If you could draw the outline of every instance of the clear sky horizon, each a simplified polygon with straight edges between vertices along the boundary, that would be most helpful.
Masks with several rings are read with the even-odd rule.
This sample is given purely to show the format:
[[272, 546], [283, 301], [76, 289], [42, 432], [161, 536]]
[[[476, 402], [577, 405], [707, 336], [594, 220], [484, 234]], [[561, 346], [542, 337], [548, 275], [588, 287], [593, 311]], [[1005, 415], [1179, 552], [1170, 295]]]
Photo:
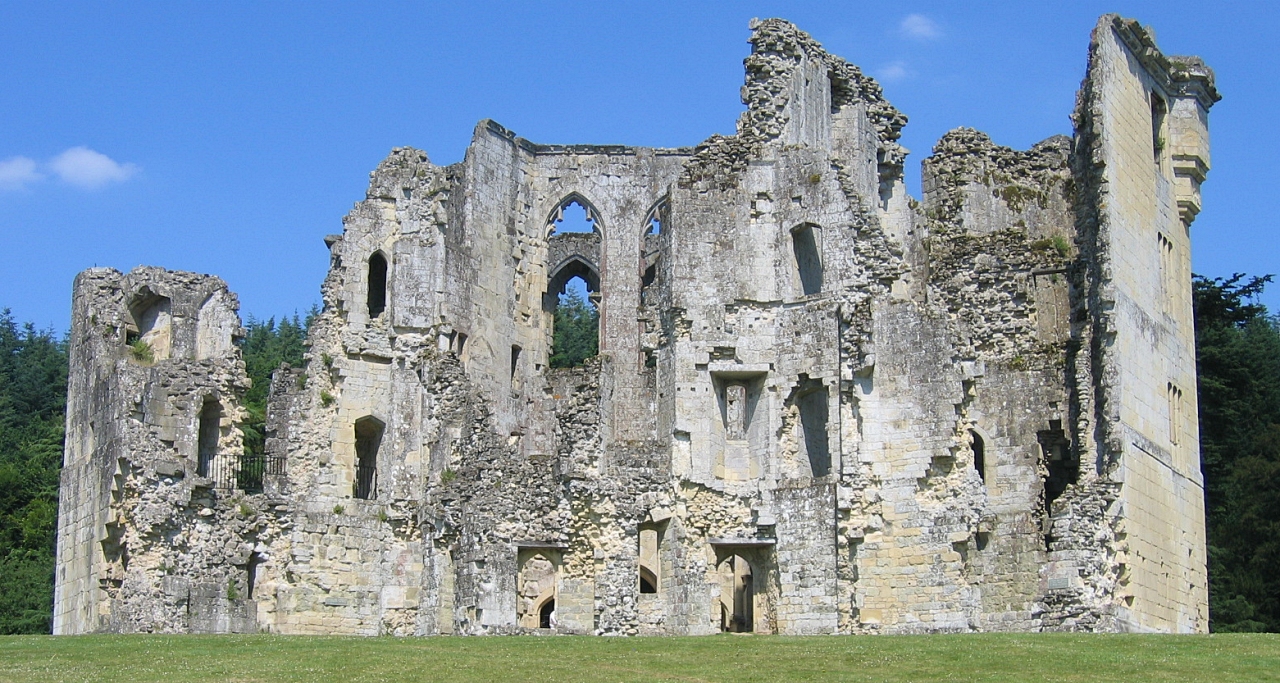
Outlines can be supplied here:
[[[887, 98], [911, 119], [904, 131], [908, 188], [918, 199], [920, 163], [944, 131], [965, 125], [987, 132], [996, 143], [1022, 149], [1054, 134], [1071, 134], [1069, 117], [1084, 70], [1090, 31], [1101, 14], [1114, 11], [1151, 25], [1165, 54], [1199, 54], [1214, 70], [1224, 99], [1210, 113], [1213, 168], [1203, 189], [1203, 212], [1192, 227], [1194, 271], [1209, 276], [1280, 273], [1274, 226], [1280, 203], [1274, 187], [1280, 139], [1274, 128], [1280, 67], [1275, 46], [1280, 10], [1266, 2], [1210, 3], [1173, 0], [1161, 2], [984, 3], [735, 2], [345, 3], [5, 3], [0, 11], [0, 179], [0, 308], [10, 308], [16, 320], [63, 332], [69, 327], [71, 282], [77, 272], [96, 265], [126, 270], [144, 264], [220, 275], [240, 297], [242, 318], [278, 317], [316, 305], [329, 260], [322, 236], [342, 231], [341, 218], [364, 196], [369, 173], [393, 146], [417, 146], [439, 165], [460, 161], [477, 122], [489, 117], [534, 142], [685, 146], [734, 130], [751, 17], [783, 16], [882, 82]], [[1280, 313], [1279, 283], [1261, 300]]]

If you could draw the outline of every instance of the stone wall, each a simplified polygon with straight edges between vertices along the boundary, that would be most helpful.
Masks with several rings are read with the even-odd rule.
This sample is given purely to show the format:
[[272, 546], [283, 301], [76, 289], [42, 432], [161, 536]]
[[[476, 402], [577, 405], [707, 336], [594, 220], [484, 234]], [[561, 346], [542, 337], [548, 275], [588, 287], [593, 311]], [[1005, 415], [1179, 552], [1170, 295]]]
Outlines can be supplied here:
[[[417, 149], [397, 148], [370, 176], [369, 190], [327, 242], [332, 260], [303, 368], [280, 367], [271, 383], [264, 459], [241, 456], [243, 374], [235, 300], [218, 279], [155, 269], [86, 271], [78, 280], [60, 530], [55, 632], [125, 631], [397, 634], [703, 634], [726, 630], [795, 634], [1069, 630], [1205, 630], [1204, 535], [1196, 440], [1187, 233], [1207, 166], [1206, 111], [1216, 97], [1208, 70], [1194, 58], [1163, 58], [1137, 25], [1108, 15], [1097, 28], [1073, 138], [1053, 137], [1023, 153], [966, 128], [947, 133], [925, 162], [922, 201], [906, 196], [899, 133], [906, 121], [873, 80], [783, 20], [754, 21], [738, 130], [689, 149], [534, 144], [488, 120], [478, 125], [464, 161], [442, 168]], [[577, 368], [549, 368], [555, 306], [566, 280], [583, 277], [600, 312], [600, 355]], [[556, 233], [556, 221], [571, 202], [587, 210], [591, 233]], [[1143, 129], [1155, 90], [1165, 98], [1164, 137]]]

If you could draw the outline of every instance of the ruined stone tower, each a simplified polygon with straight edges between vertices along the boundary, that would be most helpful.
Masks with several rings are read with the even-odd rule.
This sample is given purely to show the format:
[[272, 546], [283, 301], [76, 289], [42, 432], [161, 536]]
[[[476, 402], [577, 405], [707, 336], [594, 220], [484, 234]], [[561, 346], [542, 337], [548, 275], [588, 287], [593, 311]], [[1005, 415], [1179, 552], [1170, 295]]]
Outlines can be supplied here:
[[[61, 499], [54, 632], [133, 631], [393, 634], [486, 633], [702, 634], [725, 630], [794, 634], [1068, 630], [1207, 630], [1203, 496], [1198, 453], [1188, 234], [1208, 166], [1207, 111], [1218, 98], [1211, 73], [1197, 58], [1164, 57], [1138, 23], [1106, 15], [1094, 30], [1072, 138], [1053, 137], [1024, 152], [998, 146], [973, 129], [948, 132], [925, 161], [923, 201], [906, 196], [899, 131], [906, 121], [871, 79], [783, 20], [754, 22], [738, 131], [687, 149], [532, 144], [490, 121], [480, 122], [463, 162], [441, 168], [416, 149], [398, 148], [372, 173], [368, 193], [328, 242], [332, 261], [305, 368], [280, 368], [271, 384], [265, 456], [243, 455], [245, 377], [236, 300], [219, 278], [154, 269], [84, 271], [75, 282], [67, 440]], [[548, 367], [557, 296], [574, 276], [584, 279], [600, 309], [600, 355], [581, 368]], [[556, 232], [557, 219], [571, 202], [586, 208], [592, 233]]]

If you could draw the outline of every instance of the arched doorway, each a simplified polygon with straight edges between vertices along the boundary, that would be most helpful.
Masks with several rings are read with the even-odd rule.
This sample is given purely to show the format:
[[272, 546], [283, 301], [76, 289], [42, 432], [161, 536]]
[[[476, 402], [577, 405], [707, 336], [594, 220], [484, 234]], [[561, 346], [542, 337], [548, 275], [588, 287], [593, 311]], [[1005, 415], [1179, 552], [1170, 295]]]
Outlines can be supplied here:
[[538, 610], [539, 628], [548, 629], [554, 628], [556, 624], [555, 617], [555, 600], [553, 596], [545, 600], [541, 605]]

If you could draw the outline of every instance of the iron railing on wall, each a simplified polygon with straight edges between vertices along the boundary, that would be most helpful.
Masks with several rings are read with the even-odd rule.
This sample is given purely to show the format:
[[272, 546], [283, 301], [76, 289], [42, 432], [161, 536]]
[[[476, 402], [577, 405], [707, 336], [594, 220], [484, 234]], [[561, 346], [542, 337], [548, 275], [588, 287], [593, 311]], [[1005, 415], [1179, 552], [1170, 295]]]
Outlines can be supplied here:
[[265, 475], [286, 475], [286, 457], [247, 453], [239, 456], [218, 457], [208, 464], [209, 476], [214, 480], [216, 488], [222, 490], [240, 490], [246, 493], [262, 493]]

